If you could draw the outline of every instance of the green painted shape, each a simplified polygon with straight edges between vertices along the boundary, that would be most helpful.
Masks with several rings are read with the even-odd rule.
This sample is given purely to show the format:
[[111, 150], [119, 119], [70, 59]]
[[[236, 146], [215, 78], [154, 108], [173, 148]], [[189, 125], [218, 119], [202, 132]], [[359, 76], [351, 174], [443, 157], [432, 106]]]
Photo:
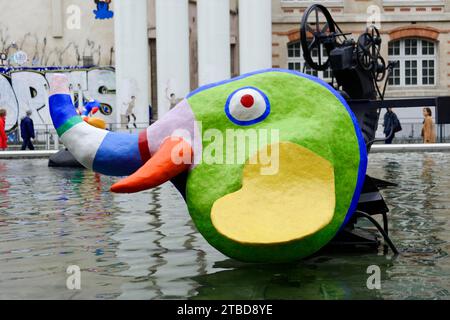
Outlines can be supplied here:
[[[210, 217], [211, 208], [216, 200], [241, 188], [243, 164], [200, 164], [190, 173], [187, 183], [187, 202], [190, 213], [198, 229], [210, 244], [229, 257], [248, 262], [282, 262], [295, 260], [311, 255], [329, 242], [336, 234], [343, 222], [350, 206], [357, 183], [360, 155], [359, 145], [352, 119], [345, 107], [329, 89], [309, 79], [290, 73], [273, 71], [254, 75], [199, 92], [188, 99], [197, 121], [201, 121], [203, 133], [209, 129], [217, 129], [223, 133], [228, 129], [240, 129], [247, 132], [251, 129], [279, 129], [280, 140], [296, 143], [309, 149], [331, 162], [335, 169], [336, 209], [331, 223], [312, 236], [290, 243], [274, 245], [244, 245], [233, 241], [219, 234], [212, 224]], [[262, 122], [249, 127], [241, 127], [233, 123], [227, 118], [224, 109], [227, 99], [234, 91], [247, 86], [253, 86], [264, 92], [270, 100], [272, 111], [268, 118]], [[203, 151], [207, 147], [211, 142], [203, 141]]]
[[82, 118], [79, 116], [74, 116], [68, 120], [61, 126], [57, 129], [57, 134], [58, 132], [59, 137], [63, 137], [61, 136], [68, 131], [76, 125], [83, 122]]

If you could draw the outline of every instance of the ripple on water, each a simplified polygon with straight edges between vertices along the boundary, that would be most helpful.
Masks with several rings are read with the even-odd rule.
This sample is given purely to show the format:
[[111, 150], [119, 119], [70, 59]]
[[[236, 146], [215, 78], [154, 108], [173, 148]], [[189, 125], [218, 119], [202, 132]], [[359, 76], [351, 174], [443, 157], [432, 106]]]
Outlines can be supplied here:
[[[450, 156], [442, 153], [427, 154], [375, 154], [370, 157], [370, 174], [375, 177], [396, 182], [400, 187], [382, 191], [391, 210], [391, 235], [403, 255], [394, 259], [381, 254], [363, 253], [325, 253], [297, 263], [282, 265], [264, 265], [244, 264], [228, 259], [210, 246], [196, 231], [183, 200], [173, 186], [168, 184], [153, 190], [134, 195], [114, 195], [109, 192], [109, 186], [118, 180], [77, 169], [50, 169], [44, 160], [0, 161], [0, 298], [69, 299], [181, 299], [186, 297], [196, 299], [397, 299], [450, 299], [450, 260], [448, 254], [450, 247], [450, 169]], [[82, 270], [82, 290], [74, 293], [66, 289], [66, 267], [77, 264]], [[382, 290], [367, 290], [367, 268], [371, 265], [379, 265], [382, 271]]]

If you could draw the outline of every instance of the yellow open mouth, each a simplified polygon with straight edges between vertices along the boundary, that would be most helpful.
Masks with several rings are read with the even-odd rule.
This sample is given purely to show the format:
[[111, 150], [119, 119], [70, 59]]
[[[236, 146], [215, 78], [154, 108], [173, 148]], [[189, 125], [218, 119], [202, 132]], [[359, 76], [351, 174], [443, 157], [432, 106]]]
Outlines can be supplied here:
[[317, 232], [329, 224], [333, 217], [335, 209], [335, 192], [334, 169], [330, 162], [304, 147], [288, 142], [282, 142], [269, 147], [269, 154], [278, 151], [279, 155], [274, 161], [279, 161], [277, 174], [269, 175], [260, 174], [265, 167], [258, 161], [268, 152], [259, 152], [245, 165], [241, 190], [221, 198], [214, 203], [211, 214], [212, 223], [219, 233], [232, 240], [244, 244], [280, 244], [300, 240]]

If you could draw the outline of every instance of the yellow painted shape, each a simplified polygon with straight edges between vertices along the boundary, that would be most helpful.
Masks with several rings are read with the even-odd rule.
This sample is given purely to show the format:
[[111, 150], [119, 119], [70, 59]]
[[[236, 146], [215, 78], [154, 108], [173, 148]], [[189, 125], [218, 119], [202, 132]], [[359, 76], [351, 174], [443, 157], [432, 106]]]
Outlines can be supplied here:
[[88, 124], [90, 124], [90, 125], [100, 129], [106, 129], [106, 123], [103, 119], [97, 118], [88, 118]]
[[[241, 190], [223, 197], [214, 203], [211, 214], [212, 223], [219, 233], [234, 241], [245, 244], [278, 244], [290, 242], [302, 239], [317, 232], [329, 224], [333, 217], [335, 208], [335, 192], [334, 169], [330, 162], [311, 151], [299, 145], [288, 142], [283, 142], [268, 147], [269, 153], [264, 150], [255, 155], [245, 165]], [[261, 159], [258, 155], [274, 155], [277, 145], [279, 149], [279, 171], [274, 175], [261, 175], [261, 169], [267, 167], [258, 163], [257, 159]]]

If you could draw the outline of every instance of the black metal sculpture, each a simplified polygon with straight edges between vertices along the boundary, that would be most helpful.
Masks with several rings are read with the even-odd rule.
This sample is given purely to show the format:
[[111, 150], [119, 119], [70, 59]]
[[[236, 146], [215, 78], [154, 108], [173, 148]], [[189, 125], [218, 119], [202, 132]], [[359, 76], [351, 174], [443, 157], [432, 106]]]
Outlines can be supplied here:
[[[305, 13], [302, 19], [300, 33], [304, 59], [307, 65], [315, 70], [322, 71], [330, 68], [333, 75], [332, 85], [349, 101], [356, 100], [384, 100], [384, 91], [379, 88], [379, 83], [385, 80], [389, 74], [388, 69], [392, 66], [387, 66], [380, 52], [382, 41], [378, 29], [374, 26], [369, 26], [356, 42], [348, 37], [349, 33], [344, 33], [335, 22], [326, 7], [317, 4], [311, 6]], [[353, 109], [358, 119], [367, 144], [374, 140], [379, 118], [379, 109]]]
[[[387, 80], [382, 91], [379, 84], [389, 77], [394, 64], [387, 65], [380, 52], [382, 41], [379, 31], [375, 26], [369, 26], [356, 42], [346, 37], [351, 34], [344, 33], [335, 22], [326, 7], [318, 4], [311, 6], [305, 13], [302, 19], [300, 33], [303, 56], [307, 66], [318, 71], [323, 71], [330, 68], [333, 76], [331, 85], [344, 96], [358, 119], [361, 128], [369, 151], [374, 141], [386, 88]], [[357, 211], [353, 219], [344, 230], [340, 232], [331, 245], [360, 245], [379, 246], [379, 241], [375, 236], [356, 229], [355, 225], [358, 219], [365, 218], [372, 222], [396, 255], [398, 252], [388, 235], [388, 225], [387, 214], [389, 210], [379, 190], [380, 186], [393, 185], [367, 176]], [[352, 108], [352, 101], [378, 101], [382, 104], [377, 108]], [[383, 218], [383, 228], [371, 216], [381, 214]]]

